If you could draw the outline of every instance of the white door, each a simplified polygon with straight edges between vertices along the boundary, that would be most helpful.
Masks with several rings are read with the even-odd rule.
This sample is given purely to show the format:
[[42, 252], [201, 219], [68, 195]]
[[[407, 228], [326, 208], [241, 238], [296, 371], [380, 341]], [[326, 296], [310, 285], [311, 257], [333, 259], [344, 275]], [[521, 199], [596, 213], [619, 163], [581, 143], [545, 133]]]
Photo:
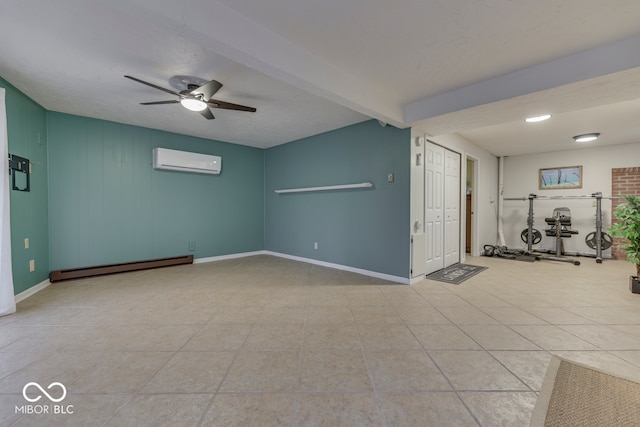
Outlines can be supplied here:
[[445, 169], [444, 196], [444, 268], [459, 262], [460, 262], [460, 180], [460, 154], [445, 149], [445, 159], [444, 163]]
[[428, 274], [444, 268], [444, 253], [443, 249], [444, 223], [444, 200], [443, 196], [444, 188], [444, 156], [445, 148], [427, 142], [426, 147], [425, 188], [425, 223], [426, 245], [426, 274]]

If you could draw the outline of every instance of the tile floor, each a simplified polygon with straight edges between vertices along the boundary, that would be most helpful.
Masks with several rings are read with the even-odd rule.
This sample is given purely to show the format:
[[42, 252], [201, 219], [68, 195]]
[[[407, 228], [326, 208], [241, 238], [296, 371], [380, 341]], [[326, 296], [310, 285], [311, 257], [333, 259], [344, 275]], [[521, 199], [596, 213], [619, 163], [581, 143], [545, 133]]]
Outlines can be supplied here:
[[[467, 263], [490, 267], [458, 286], [427, 280], [408, 286], [265, 255], [205, 264], [176, 267], [56, 283], [19, 304], [17, 314], [0, 318], [0, 425], [31, 426], [405, 426], [527, 426], [551, 353], [593, 365], [622, 370], [640, 379], [640, 296], [628, 292], [628, 276], [634, 272], [630, 263], [606, 260], [602, 265], [584, 257], [581, 266], [544, 261], [532, 263], [489, 258], [467, 258]], [[26, 405], [22, 390], [30, 381], [45, 386], [58, 381], [68, 390], [62, 408], [74, 413], [16, 414], [16, 406]], [[27, 394], [44, 398], [32, 406], [51, 402], [32, 385]], [[60, 398], [61, 389], [55, 385], [50, 391], [53, 398]]]

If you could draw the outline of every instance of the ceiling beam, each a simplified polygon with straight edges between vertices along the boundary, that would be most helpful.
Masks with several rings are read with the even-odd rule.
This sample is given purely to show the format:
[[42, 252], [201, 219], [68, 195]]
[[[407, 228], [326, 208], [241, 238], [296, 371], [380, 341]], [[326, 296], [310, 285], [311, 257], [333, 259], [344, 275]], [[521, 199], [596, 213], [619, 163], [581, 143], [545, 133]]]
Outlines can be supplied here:
[[193, 0], [181, 3], [169, 0], [159, 0], [151, 2], [143, 0], [111, 0], [110, 5], [118, 8], [124, 13], [144, 16], [147, 22], [178, 33], [182, 36], [226, 57], [262, 73], [381, 121], [400, 127], [404, 127], [401, 104], [382, 88], [370, 85], [330, 64], [319, 59], [293, 42], [286, 39], [215, 0]]
[[422, 120], [499, 101], [554, 88], [613, 73], [640, 67], [640, 35], [587, 50], [479, 82], [403, 105], [403, 121], [407, 124], [413, 124]]

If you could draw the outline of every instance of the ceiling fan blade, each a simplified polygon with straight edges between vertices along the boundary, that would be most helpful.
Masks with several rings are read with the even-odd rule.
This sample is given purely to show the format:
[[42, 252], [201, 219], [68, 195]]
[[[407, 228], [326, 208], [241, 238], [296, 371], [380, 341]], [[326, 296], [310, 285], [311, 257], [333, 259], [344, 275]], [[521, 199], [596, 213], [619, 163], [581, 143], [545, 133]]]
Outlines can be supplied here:
[[190, 94], [194, 95], [202, 94], [204, 100], [209, 100], [223, 85], [219, 82], [215, 80], [212, 80], [208, 82], [191, 91]]
[[232, 110], [251, 112], [257, 112], [256, 108], [246, 106], [227, 102], [211, 99], [210, 99], [208, 103], [211, 107], [216, 108]]
[[179, 101], [177, 100], [168, 100], [170, 101], [165, 101], [149, 102], [139, 103], [142, 105], [155, 105], [168, 104], [172, 104], [179, 103]]
[[146, 85], [165, 92], [168, 93], [178, 96], [180, 96], [180, 94], [176, 92], [156, 85], [139, 79], [131, 76], [125, 75], [124, 77], [135, 81]]
[[208, 120], [215, 119], [214, 115], [212, 113], [209, 108], [207, 108], [199, 112], [203, 116]]

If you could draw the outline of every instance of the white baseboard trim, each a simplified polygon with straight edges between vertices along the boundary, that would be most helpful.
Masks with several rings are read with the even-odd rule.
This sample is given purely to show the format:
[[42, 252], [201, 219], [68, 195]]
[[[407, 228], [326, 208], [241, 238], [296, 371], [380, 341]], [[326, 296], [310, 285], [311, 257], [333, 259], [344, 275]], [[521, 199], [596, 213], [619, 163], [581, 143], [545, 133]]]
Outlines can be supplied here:
[[[255, 252], [250, 252], [233, 254], [221, 256], [213, 257], [206, 258], [194, 259], [193, 264], [202, 263], [245, 257], [264, 254], [267, 252], [265, 251], [253, 251]], [[15, 296], [15, 302], [18, 303], [24, 300], [42, 290], [48, 287], [51, 283], [48, 278], [40, 283], [31, 287]]]
[[408, 278], [381, 273], [352, 267], [313, 259], [307, 258], [271, 251], [264, 251], [265, 254], [298, 261], [312, 264], [335, 269], [359, 274], [367, 276], [403, 284], [408, 284], [410, 283]]
[[267, 253], [267, 251], [262, 250], [260, 251], [256, 251], [232, 254], [219, 256], [203, 258], [194, 259], [193, 264], [198, 264], [233, 259], [246, 257], [259, 255], [263, 255]]
[[[359, 274], [403, 284], [411, 284], [416, 283], [424, 279], [424, 276], [411, 279], [352, 267], [333, 263], [271, 251], [265, 250], [240, 253], [211, 257], [194, 259], [193, 263], [196, 264], [241, 258], [259, 255], [269, 255], [278, 257], [312, 264], [335, 269]], [[20, 293], [15, 296], [15, 302], [18, 303], [24, 300], [51, 285], [49, 278]]]
[[52, 283], [47, 279], [39, 283], [16, 295], [15, 296], [15, 302], [18, 303], [33, 295], [42, 290], [48, 287]]
[[424, 280], [425, 280], [426, 275], [421, 275], [410, 279], [409, 284], [412, 285], [416, 283], [418, 283]]
[[[331, 263], [313, 259], [286, 254], [267, 250], [262, 250], [260, 251], [246, 252], [220, 256], [194, 259], [194, 264], [204, 263], [253, 256], [260, 255], [269, 255], [312, 264], [335, 269], [360, 274], [367, 276], [404, 284], [411, 284], [408, 278], [401, 277], [352, 267], [339, 264]], [[425, 277], [421, 277], [417, 281], [421, 280]]]

